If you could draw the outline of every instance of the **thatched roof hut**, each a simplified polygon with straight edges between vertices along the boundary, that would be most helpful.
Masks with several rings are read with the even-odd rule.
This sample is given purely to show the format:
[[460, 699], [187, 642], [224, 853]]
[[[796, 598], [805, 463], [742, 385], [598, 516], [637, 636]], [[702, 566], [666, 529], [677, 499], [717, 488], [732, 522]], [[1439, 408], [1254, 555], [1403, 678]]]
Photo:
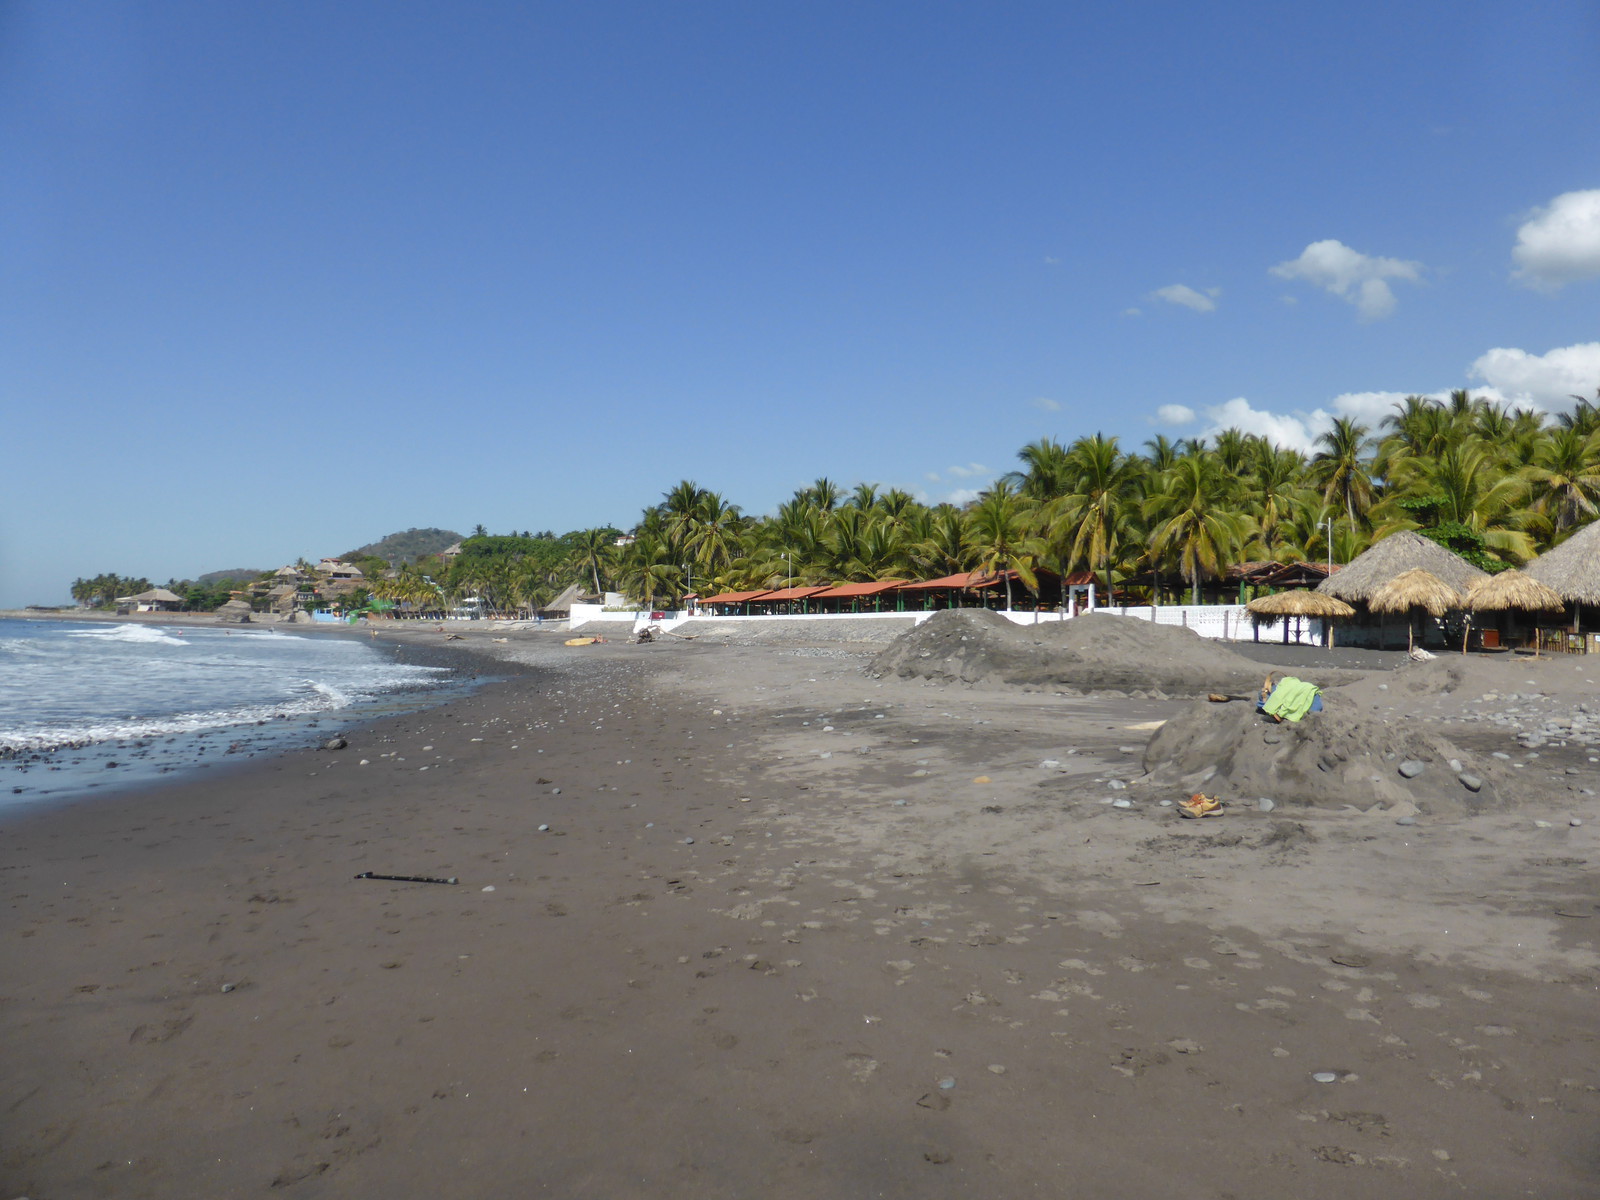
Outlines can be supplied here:
[[1353, 603], [1369, 603], [1375, 590], [1408, 570], [1421, 569], [1464, 594], [1474, 581], [1488, 577], [1486, 573], [1439, 544], [1412, 531], [1402, 531], [1381, 540], [1317, 586], [1317, 592]]
[[1318, 618], [1347, 618], [1355, 615], [1355, 610], [1348, 604], [1334, 597], [1303, 589], [1298, 589], [1256, 598], [1245, 606], [1252, 616], [1275, 618], [1281, 616], [1306, 616]]
[[1509, 570], [1477, 582], [1468, 590], [1467, 607], [1474, 612], [1529, 611], [1560, 611], [1564, 606], [1564, 600], [1558, 592], [1521, 571]]
[[1524, 569], [1527, 576], [1550, 587], [1567, 603], [1600, 606], [1600, 520], [1595, 520], [1559, 545], [1535, 559]]
[[579, 584], [571, 584], [545, 605], [539, 607], [538, 611], [541, 616], [559, 618], [569, 617], [572, 604], [582, 602], [582, 590]]
[[1402, 573], [1374, 589], [1367, 599], [1368, 607], [1379, 613], [1408, 612], [1416, 608], [1422, 608], [1434, 617], [1442, 617], [1446, 612], [1465, 607], [1466, 598], [1462, 591], [1422, 568], [1413, 568]]

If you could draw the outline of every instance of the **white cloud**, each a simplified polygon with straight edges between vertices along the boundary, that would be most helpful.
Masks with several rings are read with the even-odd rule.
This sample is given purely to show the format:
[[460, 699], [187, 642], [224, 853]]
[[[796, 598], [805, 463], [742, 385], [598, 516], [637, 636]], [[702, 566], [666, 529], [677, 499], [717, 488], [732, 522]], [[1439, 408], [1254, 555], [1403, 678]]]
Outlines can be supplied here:
[[[1371, 391], [1355, 393], [1345, 393], [1335, 397], [1329, 406], [1337, 416], [1352, 419], [1371, 430], [1376, 431], [1384, 419], [1392, 415], [1396, 406], [1403, 403], [1407, 396], [1421, 393], [1410, 393], [1391, 391]], [[1432, 398], [1443, 400], [1447, 397], [1447, 392], [1427, 393]]]
[[1179, 404], [1162, 404], [1156, 411], [1156, 419], [1158, 423], [1166, 425], [1183, 425], [1191, 423], [1195, 420], [1196, 415], [1193, 409]]
[[959, 489], [950, 493], [944, 498], [946, 502], [959, 506], [963, 506], [977, 499], [982, 494], [980, 489]]
[[1136, 307], [1131, 307], [1123, 310], [1122, 315], [1129, 317], [1138, 317], [1143, 315], [1142, 310]]
[[1254, 408], [1246, 398], [1238, 397], [1219, 405], [1206, 407], [1204, 411], [1209, 424], [1202, 436], [1209, 438], [1225, 429], [1236, 428], [1246, 433], [1261, 435], [1276, 447], [1294, 449], [1308, 454], [1314, 451], [1317, 436], [1331, 427], [1333, 418], [1324, 410], [1317, 409], [1308, 414], [1281, 415]]
[[1514, 405], [1534, 407], [1546, 411], [1563, 411], [1571, 407], [1573, 395], [1592, 397], [1600, 383], [1600, 342], [1589, 342], [1554, 349], [1542, 355], [1534, 355], [1517, 348], [1493, 348], [1472, 363], [1471, 376], [1482, 379]]
[[1557, 196], [1547, 206], [1535, 210], [1518, 230], [1513, 255], [1518, 267], [1515, 276], [1531, 286], [1554, 289], [1570, 282], [1600, 275], [1600, 189], [1564, 193]]
[[1056, 412], [1061, 410], [1061, 403], [1055, 400], [1047, 397], [1037, 397], [1030, 401], [1031, 406], [1046, 412]]
[[983, 465], [975, 462], [963, 466], [958, 465], [947, 468], [947, 474], [956, 478], [970, 478], [976, 476], [985, 476], [989, 474], [989, 469]]
[[1389, 315], [1395, 307], [1395, 297], [1387, 281], [1391, 279], [1413, 282], [1419, 281], [1422, 263], [1362, 254], [1334, 239], [1327, 239], [1309, 244], [1297, 259], [1277, 264], [1269, 272], [1279, 278], [1305, 280], [1355, 305], [1362, 320], [1375, 320]]
[[1216, 288], [1209, 289], [1204, 293], [1182, 284], [1174, 284], [1154, 290], [1150, 298], [1160, 299], [1173, 304], [1183, 306], [1202, 313], [1214, 311], [1217, 306], [1215, 297], [1220, 296], [1222, 289]]

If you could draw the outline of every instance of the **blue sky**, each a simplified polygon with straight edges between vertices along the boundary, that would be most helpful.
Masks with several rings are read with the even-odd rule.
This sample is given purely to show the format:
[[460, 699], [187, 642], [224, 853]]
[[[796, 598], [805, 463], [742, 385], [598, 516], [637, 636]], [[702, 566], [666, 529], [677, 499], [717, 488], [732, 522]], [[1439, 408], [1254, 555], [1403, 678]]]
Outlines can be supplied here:
[[1600, 12], [1591, 3], [1351, 3], [1305, 13], [1282, 4], [606, 3], [12, 3], [0, 3], [0, 396], [7, 454], [0, 521], [0, 605], [64, 601], [72, 577], [112, 570], [156, 579], [333, 554], [408, 525], [527, 530], [630, 523], [679, 479], [691, 478], [759, 514], [819, 475], [959, 498], [1010, 468], [1026, 441], [1106, 431], [1131, 446], [1235, 424], [1304, 446], [1337, 414], [1376, 420], [1397, 395], [1470, 386], [1552, 410], [1600, 386]]

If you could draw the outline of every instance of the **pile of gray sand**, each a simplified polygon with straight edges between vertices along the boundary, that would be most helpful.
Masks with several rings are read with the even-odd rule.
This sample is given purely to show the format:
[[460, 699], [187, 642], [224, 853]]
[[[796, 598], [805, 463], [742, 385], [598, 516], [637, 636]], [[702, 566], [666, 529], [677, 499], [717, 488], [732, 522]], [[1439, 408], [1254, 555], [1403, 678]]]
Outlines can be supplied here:
[[1418, 722], [1389, 719], [1347, 687], [1323, 694], [1324, 709], [1297, 722], [1274, 723], [1250, 703], [1194, 703], [1160, 728], [1146, 747], [1144, 784], [1160, 786], [1169, 794], [1200, 792], [1251, 805], [1264, 796], [1278, 804], [1368, 808], [1378, 805], [1398, 815], [1464, 813], [1502, 805], [1513, 792], [1505, 765], [1485, 754], [1466, 753]]
[[1256, 695], [1267, 671], [1263, 666], [1189, 630], [1111, 614], [1091, 613], [1068, 620], [1019, 625], [992, 611], [977, 609], [943, 610], [896, 639], [873, 659], [870, 673], [969, 684], [1005, 684], [1067, 692], [1112, 692], [1151, 697], [1200, 696], [1211, 692]]

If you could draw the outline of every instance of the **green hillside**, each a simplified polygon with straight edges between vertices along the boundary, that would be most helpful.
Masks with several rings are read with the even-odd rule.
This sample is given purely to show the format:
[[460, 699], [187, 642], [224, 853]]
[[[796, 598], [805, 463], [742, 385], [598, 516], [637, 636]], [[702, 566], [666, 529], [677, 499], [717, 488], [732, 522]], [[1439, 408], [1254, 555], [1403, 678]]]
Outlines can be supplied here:
[[435, 555], [462, 539], [462, 535], [453, 531], [436, 528], [413, 528], [393, 533], [375, 542], [347, 552], [338, 557], [346, 561], [368, 557], [378, 557], [396, 565]]
[[199, 576], [196, 582], [202, 585], [210, 586], [224, 579], [232, 579], [242, 584], [255, 580], [267, 570], [262, 568], [235, 568], [208, 572]]

